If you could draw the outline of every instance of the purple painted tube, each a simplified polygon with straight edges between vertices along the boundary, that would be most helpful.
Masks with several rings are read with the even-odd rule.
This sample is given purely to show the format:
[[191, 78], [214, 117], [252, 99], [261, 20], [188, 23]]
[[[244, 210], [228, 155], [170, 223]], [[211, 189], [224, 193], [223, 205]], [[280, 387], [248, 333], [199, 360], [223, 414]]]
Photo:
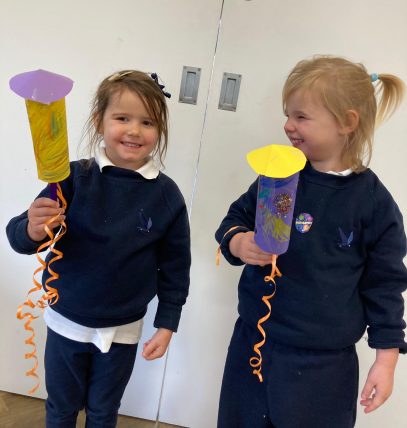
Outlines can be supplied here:
[[259, 180], [255, 225], [255, 234], [254, 238], [257, 245], [264, 251], [278, 255], [285, 253], [288, 250], [294, 207], [299, 176], [298, 172], [286, 178], [273, 178], [260, 175]]

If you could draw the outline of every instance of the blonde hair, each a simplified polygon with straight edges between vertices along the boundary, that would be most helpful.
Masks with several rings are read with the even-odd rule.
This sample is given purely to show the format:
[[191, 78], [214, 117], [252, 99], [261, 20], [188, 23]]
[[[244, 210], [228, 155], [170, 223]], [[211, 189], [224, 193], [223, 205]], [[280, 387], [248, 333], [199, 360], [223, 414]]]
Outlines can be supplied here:
[[86, 149], [88, 155], [93, 156], [103, 137], [99, 132], [105, 112], [113, 95], [129, 90], [139, 96], [145, 108], [157, 125], [159, 138], [153, 156], [157, 154], [161, 165], [163, 166], [163, 161], [167, 150], [168, 142], [168, 111], [167, 106], [163, 92], [155, 80], [146, 73], [135, 70], [124, 70], [116, 72], [112, 75], [105, 78], [98, 87], [94, 96], [89, 117], [85, 125], [84, 132], [84, 136], [88, 136], [88, 142]]
[[[311, 59], [300, 61], [290, 73], [284, 85], [282, 97], [284, 111], [286, 108], [287, 100], [296, 91], [310, 91], [321, 99], [324, 105], [341, 126], [347, 126], [349, 117], [349, 111], [353, 110], [358, 114], [359, 118], [356, 128], [348, 134], [343, 159], [354, 172], [364, 171], [371, 160], [374, 134], [375, 127], [390, 117], [399, 105], [403, 97], [405, 88], [403, 81], [394, 75], [388, 74], [369, 75], [363, 64], [354, 63], [343, 58], [330, 56], [315, 56]], [[376, 81], [372, 82], [376, 77]]]

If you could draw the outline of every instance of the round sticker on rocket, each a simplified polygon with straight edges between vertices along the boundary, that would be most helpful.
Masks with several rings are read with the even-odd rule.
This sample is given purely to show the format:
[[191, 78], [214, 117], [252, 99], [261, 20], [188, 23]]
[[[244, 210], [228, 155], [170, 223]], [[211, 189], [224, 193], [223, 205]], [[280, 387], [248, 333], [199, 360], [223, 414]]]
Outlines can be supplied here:
[[313, 218], [310, 214], [306, 213], [300, 213], [296, 219], [295, 224], [296, 229], [301, 233], [304, 233], [309, 232], [313, 222]]

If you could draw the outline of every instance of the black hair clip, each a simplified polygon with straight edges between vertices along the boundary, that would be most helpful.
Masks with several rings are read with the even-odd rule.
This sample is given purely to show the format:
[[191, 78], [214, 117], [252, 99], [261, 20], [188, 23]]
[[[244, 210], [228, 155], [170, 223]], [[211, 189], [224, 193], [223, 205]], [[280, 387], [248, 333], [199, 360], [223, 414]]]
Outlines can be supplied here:
[[160, 84], [158, 80], [158, 77], [156, 73], [151, 73], [150, 77], [154, 80], [161, 90], [164, 96], [168, 98], [171, 98], [171, 94], [169, 92], [165, 91], [164, 92], [165, 85]]

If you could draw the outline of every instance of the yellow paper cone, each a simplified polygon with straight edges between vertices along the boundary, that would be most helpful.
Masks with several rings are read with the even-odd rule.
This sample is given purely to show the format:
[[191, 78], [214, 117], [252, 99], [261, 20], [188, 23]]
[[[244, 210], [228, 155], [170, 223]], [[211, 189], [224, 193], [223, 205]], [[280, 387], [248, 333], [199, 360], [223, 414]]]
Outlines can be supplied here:
[[280, 145], [269, 145], [252, 151], [247, 154], [247, 160], [249, 164], [256, 173], [267, 177], [278, 178], [285, 178], [290, 176], [303, 169], [306, 163], [305, 155], [298, 149], [290, 146]]

